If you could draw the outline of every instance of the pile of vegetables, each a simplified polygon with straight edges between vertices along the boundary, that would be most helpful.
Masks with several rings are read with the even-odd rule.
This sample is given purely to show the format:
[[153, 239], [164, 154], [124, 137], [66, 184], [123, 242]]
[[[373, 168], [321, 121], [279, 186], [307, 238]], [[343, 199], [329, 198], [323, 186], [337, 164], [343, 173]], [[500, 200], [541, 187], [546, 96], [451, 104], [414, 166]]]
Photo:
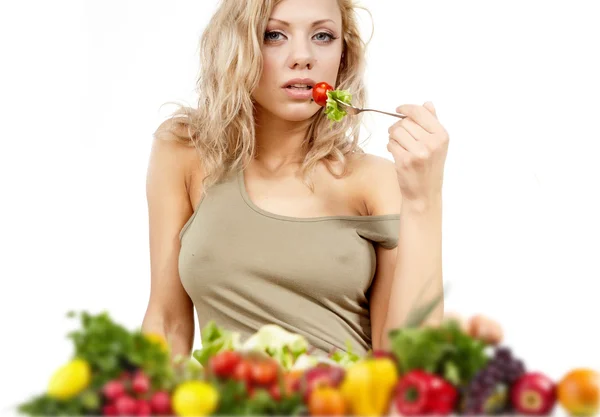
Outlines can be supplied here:
[[170, 359], [169, 347], [161, 337], [128, 330], [113, 321], [106, 312], [96, 315], [80, 313], [81, 329], [68, 334], [74, 345], [73, 358], [51, 377], [46, 392], [21, 404], [18, 411], [29, 416], [52, 415], [56, 416], [77, 415], [136, 416], [165, 415], [195, 416], [210, 415], [338, 415], [379, 416], [397, 413], [407, 416], [416, 415], [485, 414], [551, 415], [559, 402], [569, 414], [576, 416], [593, 416], [600, 410], [600, 375], [591, 369], [580, 368], [572, 370], [556, 383], [540, 372], [528, 372], [522, 361], [513, 356], [508, 347], [488, 345], [464, 332], [458, 322], [450, 320], [438, 327], [407, 327], [390, 332], [390, 352], [374, 351], [362, 358], [350, 349], [332, 351], [329, 357], [310, 355], [310, 347], [305, 338], [273, 325], [264, 326], [244, 342], [239, 335], [210, 322], [202, 330], [202, 349], [196, 350], [190, 358]]
[[274, 325], [266, 325], [245, 341], [240, 335], [210, 322], [202, 330], [202, 347], [187, 358], [178, 357], [171, 361], [168, 344], [159, 336], [128, 330], [113, 321], [106, 312], [96, 315], [84, 312], [71, 317], [80, 317], [81, 329], [68, 334], [74, 345], [73, 359], [58, 369], [51, 378], [45, 392], [21, 404], [18, 411], [29, 416], [103, 415], [110, 416], [124, 415], [133, 416], [168, 415], [191, 416], [218, 415], [329, 415], [379, 416], [399, 413], [404, 416], [461, 414], [466, 415], [552, 415], [558, 403], [572, 416], [593, 416], [600, 410], [600, 375], [591, 369], [579, 368], [571, 370], [559, 381], [553, 381], [542, 373], [526, 370], [524, 363], [505, 346], [487, 344], [468, 335], [457, 321], [449, 320], [438, 327], [421, 327], [418, 320], [409, 320], [405, 326], [390, 333], [390, 351], [371, 351], [364, 358], [354, 353], [349, 345], [346, 350], [337, 349], [328, 356], [311, 354], [311, 347], [305, 338]]

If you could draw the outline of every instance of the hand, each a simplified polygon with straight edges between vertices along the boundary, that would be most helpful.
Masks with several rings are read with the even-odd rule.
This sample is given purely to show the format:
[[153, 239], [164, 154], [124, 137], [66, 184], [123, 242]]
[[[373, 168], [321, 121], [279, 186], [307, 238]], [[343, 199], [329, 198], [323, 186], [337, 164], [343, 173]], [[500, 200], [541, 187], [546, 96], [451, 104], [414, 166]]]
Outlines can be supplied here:
[[444, 167], [448, 148], [449, 136], [445, 129], [438, 120], [434, 106], [431, 102], [426, 102], [423, 106], [407, 104], [399, 106], [396, 111], [407, 116], [407, 117], [395, 123], [388, 129], [389, 141], [387, 148], [392, 154], [394, 159], [403, 200], [408, 203], [416, 202], [417, 204], [428, 203], [432, 201], [439, 201], [441, 197]]
[[456, 313], [446, 313], [444, 316], [444, 321], [449, 320], [457, 321], [463, 332], [474, 338], [482, 341], [487, 344], [496, 345], [502, 342], [503, 338], [503, 330], [501, 325], [495, 320], [481, 314], [474, 315], [467, 319], [461, 315]]

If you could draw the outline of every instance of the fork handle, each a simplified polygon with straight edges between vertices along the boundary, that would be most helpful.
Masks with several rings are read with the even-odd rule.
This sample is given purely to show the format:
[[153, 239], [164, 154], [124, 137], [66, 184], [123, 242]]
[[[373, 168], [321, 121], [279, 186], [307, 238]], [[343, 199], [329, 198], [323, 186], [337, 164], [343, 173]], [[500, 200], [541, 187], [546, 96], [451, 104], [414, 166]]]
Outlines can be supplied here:
[[372, 111], [396, 117], [402, 119], [407, 117], [407, 116], [397, 113], [391, 113], [373, 109], [364, 109], [361, 111]]

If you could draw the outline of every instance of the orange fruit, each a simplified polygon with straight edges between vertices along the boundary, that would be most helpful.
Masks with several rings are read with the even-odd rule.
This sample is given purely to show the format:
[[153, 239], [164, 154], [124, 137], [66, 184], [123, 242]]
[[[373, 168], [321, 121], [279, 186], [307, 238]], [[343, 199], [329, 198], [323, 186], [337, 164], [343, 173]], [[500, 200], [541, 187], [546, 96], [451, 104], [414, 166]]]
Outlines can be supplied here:
[[561, 379], [557, 385], [557, 397], [560, 403], [567, 412], [573, 416], [592, 416], [596, 414], [600, 411], [600, 374], [593, 370], [586, 368], [577, 368], [569, 372]]
[[313, 390], [309, 397], [308, 406], [309, 412], [311, 416], [343, 416], [346, 410], [345, 401], [340, 391], [332, 387], [322, 386]]

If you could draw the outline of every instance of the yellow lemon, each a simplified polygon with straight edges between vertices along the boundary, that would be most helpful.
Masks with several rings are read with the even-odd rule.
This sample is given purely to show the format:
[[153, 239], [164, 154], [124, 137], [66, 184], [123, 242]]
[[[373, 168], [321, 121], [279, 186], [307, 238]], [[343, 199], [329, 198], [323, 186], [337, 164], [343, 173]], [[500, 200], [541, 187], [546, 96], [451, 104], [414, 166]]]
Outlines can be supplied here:
[[173, 392], [172, 401], [172, 406], [175, 413], [179, 416], [204, 416], [209, 415], [215, 411], [217, 407], [219, 399], [219, 395], [216, 389], [208, 383], [201, 381], [186, 381], [177, 386]]
[[47, 391], [48, 396], [56, 399], [63, 400], [73, 398], [87, 388], [91, 380], [91, 368], [88, 362], [82, 359], [74, 359], [57, 370], [52, 376], [49, 383]]
[[163, 348], [163, 351], [168, 352], [169, 348], [168, 343], [165, 338], [161, 335], [157, 333], [145, 333], [144, 335], [146, 339], [150, 341], [151, 342], [158, 344]]

